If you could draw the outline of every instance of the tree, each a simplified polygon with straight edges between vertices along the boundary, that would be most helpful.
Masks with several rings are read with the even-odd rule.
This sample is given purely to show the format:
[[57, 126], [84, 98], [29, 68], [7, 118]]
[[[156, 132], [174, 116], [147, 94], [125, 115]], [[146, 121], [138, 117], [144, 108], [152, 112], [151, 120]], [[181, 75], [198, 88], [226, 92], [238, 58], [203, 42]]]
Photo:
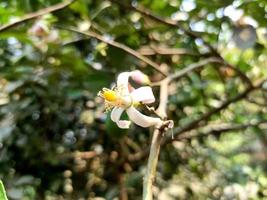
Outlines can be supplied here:
[[[159, 116], [175, 121], [173, 130], [158, 134], [157, 143], [161, 148], [154, 185], [154, 195], [159, 199], [231, 199], [266, 198], [266, 124], [267, 120], [266, 111], [266, 25], [265, 12], [267, 6], [264, 0], [250, 1], [229, 1], [175, 0], [160, 1], [154, 0], [130, 1], [105, 0], [93, 1], [75, 0], [77, 1], [39, 0], [33, 1], [4, 0], [0, 2], [0, 67], [1, 72], [0, 81], [0, 178], [3, 180], [9, 199], [92, 199], [99, 197], [106, 199], [140, 199], [142, 195], [142, 179], [144, 175], [154, 128], [146, 129], [134, 125], [128, 130], [119, 129], [110, 119], [109, 114], [103, 112], [104, 106], [97, 94], [101, 88], [112, 86], [116, 77], [120, 72], [138, 69], [150, 77], [157, 101], [154, 105]], [[141, 105], [139, 109], [147, 115], [152, 111]]]

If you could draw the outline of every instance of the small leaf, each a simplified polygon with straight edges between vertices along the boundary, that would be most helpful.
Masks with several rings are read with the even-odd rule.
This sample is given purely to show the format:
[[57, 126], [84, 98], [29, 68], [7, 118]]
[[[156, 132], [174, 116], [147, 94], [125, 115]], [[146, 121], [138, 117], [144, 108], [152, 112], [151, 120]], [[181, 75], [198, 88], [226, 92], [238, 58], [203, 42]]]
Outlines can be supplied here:
[[103, 56], [107, 56], [107, 51], [106, 53], [107, 48], [107, 44], [106, 44], [102, 42], [100, 43], [96, 46], [96, 50]]
[[3, 183], [2, 182], [0, 179], [0, 199], [3, 200], [8, 200], [8, 198], [7, 198]]

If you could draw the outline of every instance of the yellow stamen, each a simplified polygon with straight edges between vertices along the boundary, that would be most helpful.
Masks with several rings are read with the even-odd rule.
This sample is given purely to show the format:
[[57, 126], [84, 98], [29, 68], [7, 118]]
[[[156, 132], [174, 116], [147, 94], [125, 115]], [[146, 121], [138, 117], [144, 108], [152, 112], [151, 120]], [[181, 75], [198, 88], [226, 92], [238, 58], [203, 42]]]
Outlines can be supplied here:
[[141, 105], [141, 103], [139, 102], [134, 102], [133, 101], [132, 106], [137, 107]]
[[111, 90], [105, 90], [104, 92], [103, 90], [103, 95], [104, 99], [108, 101], [113, 102], [117, 100], [117, 96], [115, 91]]
[[151, 82], [148, 76], [146, 75], [144, 75], [143, 79], [145, 80], [143, 80], [145, 84], [150, 85], [151, 83]]
[[138, 102], [134, 103], [130, 94], [128, 94], [127, 89], [127, 87], [125, 90], [125, 87], [116, 87], [112, 89], [104, 88], [98, 93], [98, 97], [99, 96], [105, 100], [105, 110], [108, 111], [115, 107], [120, 107], [126, 109], [130, 107], [131, 106], [138, 106]]

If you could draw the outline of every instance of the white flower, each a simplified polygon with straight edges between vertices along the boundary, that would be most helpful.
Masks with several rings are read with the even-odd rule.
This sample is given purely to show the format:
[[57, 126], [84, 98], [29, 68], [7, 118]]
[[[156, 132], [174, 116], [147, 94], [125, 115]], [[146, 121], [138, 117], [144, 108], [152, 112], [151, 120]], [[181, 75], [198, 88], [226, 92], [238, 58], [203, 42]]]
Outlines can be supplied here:
[[[132, 72], [126, 72], [120, 73], [117, 79], [117, 85], [114, 89], [110, 90], [111, 89], [104, 88], [99, 92], [99, 96], [105, 99], [105, 106], [107, 111], [112, 109], [111, 116], [111, 120], [117, 123], [118, 127], [125, 129], [129, 128], [132, 120], [136, 124], [142, 127], [158, 126], [159, 128], [164, 122], [159, 118], [146, 116], [139, 112], [135, 107], [140, 103], [146, 104], [153, 103], [155, 100], [151, 87], [146, 86], [133, 90], [131, 93], [128, 88], [129, 84], [129, 76], [136, 76], [136, 71]], [[120, 120], [121, 115], [125, 110], [130, 120]]]

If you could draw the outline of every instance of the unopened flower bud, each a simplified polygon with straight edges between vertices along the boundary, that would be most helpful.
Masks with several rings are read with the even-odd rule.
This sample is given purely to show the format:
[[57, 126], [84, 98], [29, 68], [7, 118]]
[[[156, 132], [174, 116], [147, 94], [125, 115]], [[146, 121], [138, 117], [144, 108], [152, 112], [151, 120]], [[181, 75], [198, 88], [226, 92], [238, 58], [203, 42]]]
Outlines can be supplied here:
[[46, 36], [49, 32], [49, 29], [47, 25], [44, 21], [38, 21], [33, 24], [33, 25], [29, 30], [29, 34], [34, 35], [32, 36], [42, 37]]
[[131, 72], [131, 77], [136, 83], [144, 85], [150, 85], [151, 82], [150, 81], [149, 77], [145, 74], [139, 70], [134, 70], [136, 71]]

